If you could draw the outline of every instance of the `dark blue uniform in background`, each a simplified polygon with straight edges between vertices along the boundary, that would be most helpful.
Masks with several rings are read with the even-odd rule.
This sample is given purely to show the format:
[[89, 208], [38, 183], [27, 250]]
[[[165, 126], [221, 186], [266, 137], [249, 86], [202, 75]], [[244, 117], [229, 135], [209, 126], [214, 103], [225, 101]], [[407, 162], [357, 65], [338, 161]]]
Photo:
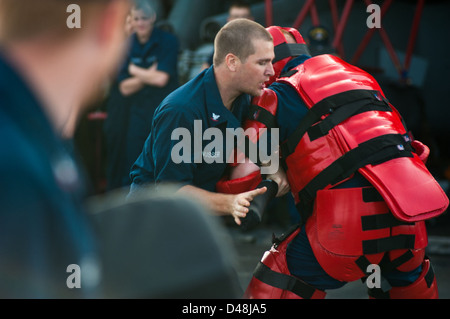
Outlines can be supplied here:
[[71, 272], [67, 272], [67, 267], [73, 263], [84, 269], [86, 262], [96, 262], [97, 250], [95, 237], [82, 207], [81, 202], [84, 192], [83, 178], [67, 146], [55, 133], [40, 103], [18, 74], [0, 57], [0, 213], [0, 298], [45, 298], [90, 297], [89, 285], [83, 283], [80, 289], [69, 289], [66, 282]]
[[[150, 132], [151, 123], [154, 111], [164, 98], [179, 86], [177, 68], [179, 44], [175, 36], [158, 28], [154, 28], [148, 41], [142, 45], [135, 34], [131, 34], [129, 52], [119, 72], [117, 82], [113, 85], [107, 108], [108, 118], [105, 124], [105, 130], [107, 141], [108, 157], [108, 167], [107, 171], [108, 189], [130, 185], [129, 174], [130, 168], [141, 152], [144, 143]], [[130, 63], [143, 68], [148, 68], [157, 62], [159, 71], [164, 71], [170, 75], [168, 84], [162, 88], [148, 85], [135, 93], [125, 98], [118, 90], [119, 83], [129, 77], [128, 67]]]
[[[241, 95], [235, 100], [231, 112], [224, 106], [218, 89], [212, 66], [202, 72], [193, 79], [169, 95], [161, 104], [156, 111], [154, 116], [151, 133], [145, 143], [143, 151], [134, 165], [131, 172], [132, 186], [132, 191], [138, 186], [144, 184], [166, 182], [174, 182], [180, 185], [192, 185], [210, 191], [215, 191], [215, 186], [227, 167], [225, 149], [211, 152], [194, 153], [194, 139], [202, 141], [202, 152], [211, 141], [198, 135], [194, 137], [194, 120], [202, 129], [201, 136], [207, 128], [218, 128], [222, 133], [223, 138], [226, 139], [226, 128], [235, 129], [241, 127], [241, 122], [247, 114], [250, 100], [250, 95]], [[176, 163], [171, 156], [172, 148], [183, 140], [179, 137], [172, 138], [173, 130], [185, 127], [191, 136], [191, 159], [186, 162]], [[195, 163], [195, 159], [199, 156], [204, 156], [200, 163]]]

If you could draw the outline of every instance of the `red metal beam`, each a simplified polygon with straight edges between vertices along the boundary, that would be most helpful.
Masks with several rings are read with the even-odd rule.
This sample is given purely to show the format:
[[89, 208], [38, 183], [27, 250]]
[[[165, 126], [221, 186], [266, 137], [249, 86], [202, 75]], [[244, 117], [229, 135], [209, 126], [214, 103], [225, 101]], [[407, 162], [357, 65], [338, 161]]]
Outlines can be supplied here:
[[[329, 0], [330, 9], [331, 13], [332, 20], [334, 32], [336, 32], [339, 24], [339, 17], [338, 10], [336, 2], [336, 0]], [[344, 46], [342, 42], [342, 40], [335, 49], [339, 55], [343, 60], [345, 57]]]
[[[352, 64], [357, 64], [358, 61], [363, 52], [370, 41], [376, 30], [376, 28], [372, 28], [367, 31], [360, 44], [355, 52], [353, 57], [351, 61]], [[381, 8], [380, 17], [381, 20], [383, 18], [392, 2], [392, 0], [388, 0], [383, 3], [383, 4]], [[371, 1], [366, 0], [367, 5], [371, 4]]]
[[341, 42], [341, 41], [343, 34], [348, 18], [350, 14], [353, 3], [353, 0], [347, 0], [345, 4], [341, 18], [341, 20], [338, 25], [338, 27], [336, 31], [334, 40], [332, 44], [332, 47], [336, 49]]
[[[407, 47], [404, 66], [401, 65], [400, 61], [387, 33], [383, 28], [371, 28], [366, 32], [351, 61], [352, 64], [356, 64], [376, 31], [378, 31], [387, 51], [400, 75], [403, 78], [410, 66], [412, 54], [415, 44], [425, 0], [418, 0], [418, 1]], [[332, 46], [343, 59], [344, 57], [344, 48], [342, 39], [347, 22], [353, 6], [354, 0], [346, 0], [341, 17], [339, 15], [336, 0], [329, 0], [332, 20], [335, 33]], [[316, 26], [320, 24], [319, 15], [315, 4], [315, 0], [307, 0], [304, 4], [292, 26], [298, 30], [309, 12], [311, 15], [312, 25]], [[273, 11], [272, 0], [265, 0], [266, 22], [267, 26], [273, 25]], [[388, 10], [394, 0], [385, 0], [381, 8], [380, 19], [382, 19]], [[371, 0], [364, 0], [367, 5], [373, 4]]]
[[402, 76], [403, 78], [403, 69], [399, 59], [395, 50], [386, 32], [383, 28], [380, 28], [379, 30], [381, 38], [385, 45], [387, 51], [390, 56], [392, 61], [398, 72], [401, 78]]
[[310, 10], [312, 23], [313, 26], [317, 26], [320, 25], [320, 21], [319, 16], [315, 3], [314, 2], [311, 6]]
[[316, 0], [307, 0], [305, 4], [303, 6], [292, 26], [293, 28], [298, 29], [303, 22], [307, 14], [310, 10], [311, 6], [314, 2]]
[[272, 26], [273, 24], [273, 11], [272, 0], [265, 0], [265, 13], [266, 27]]
[[425, 0], [419, 0], [416, 9], [412, 27], [411, 30], [409, 41], [406, 53], [404, 68], [405, 72], [409, 70], [411, 60], [414, 47], [418, 32], [420, 22]]

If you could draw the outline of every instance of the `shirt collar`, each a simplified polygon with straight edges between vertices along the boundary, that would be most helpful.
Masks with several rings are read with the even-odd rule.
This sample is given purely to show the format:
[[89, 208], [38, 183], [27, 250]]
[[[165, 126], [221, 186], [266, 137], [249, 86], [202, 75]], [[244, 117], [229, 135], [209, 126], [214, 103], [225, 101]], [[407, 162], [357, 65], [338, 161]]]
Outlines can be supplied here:
[[220, 94], [215, 77], [213, 66], [205, 71], [204, 84], [205, 92], [205, 103], [208, 119], [210, 126], [214, 127], [226, 125], [226, 126], [235, 128], [240, 127], [243, 116], [246, 114], [250, 100], [249, 96], [245, 94], [242, 94], [236, 98], [231, 111], [226, 108], [223, 103]]
[[301, 55], [292, 59], [286, 64], [281, 73], [283, 74], [283, 73], [287, 72], [291, 69], [303, 63], [308, 59], [312, 57], [308, 55]]

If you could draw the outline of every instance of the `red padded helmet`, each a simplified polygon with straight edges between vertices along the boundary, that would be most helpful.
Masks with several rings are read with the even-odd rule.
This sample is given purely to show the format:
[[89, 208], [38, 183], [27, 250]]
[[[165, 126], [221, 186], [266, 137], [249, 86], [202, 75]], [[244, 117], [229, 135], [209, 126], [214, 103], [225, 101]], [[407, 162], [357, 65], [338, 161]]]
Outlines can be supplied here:
[[[275, 55], [275, 59], [272, 61], [275, 74], [269, 80], [265, 85], [269, 85], [275, 81], [280, 75], [282, 70], [292, 57], [298, 56], [302, 54], [309, 54], [306, 44], [302, 36], [298, 30], [294, 28], [288, 27], [271, 26], [266, 28], [273, 38], [274, 47]], [[295, 42], [293, 43], [286, 39], [285, 32], [291, 35]]]

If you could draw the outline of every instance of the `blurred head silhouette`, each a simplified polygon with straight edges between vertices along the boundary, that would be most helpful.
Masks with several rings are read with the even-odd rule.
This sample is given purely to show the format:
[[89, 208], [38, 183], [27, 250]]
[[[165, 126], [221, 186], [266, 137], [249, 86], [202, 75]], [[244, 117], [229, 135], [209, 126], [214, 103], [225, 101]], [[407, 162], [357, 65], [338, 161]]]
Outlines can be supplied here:
[[[28, 0], [0, 0], [0, 43], [3, 55], [11, 62], [27, 81], [31, 88], [40, 99], [53, 125], [60, 130], [78, 114], [84, 105], [89, 105], [93, 97], [98, 97], [98, 92], [105, 78], [115, 71], [125, 48], [123, 26], [131, 4], [126, 0], [42, 0], [38, 1]], [[79, 25], [75, 28], [69, 23], [72, 14], [79, 15]]]

